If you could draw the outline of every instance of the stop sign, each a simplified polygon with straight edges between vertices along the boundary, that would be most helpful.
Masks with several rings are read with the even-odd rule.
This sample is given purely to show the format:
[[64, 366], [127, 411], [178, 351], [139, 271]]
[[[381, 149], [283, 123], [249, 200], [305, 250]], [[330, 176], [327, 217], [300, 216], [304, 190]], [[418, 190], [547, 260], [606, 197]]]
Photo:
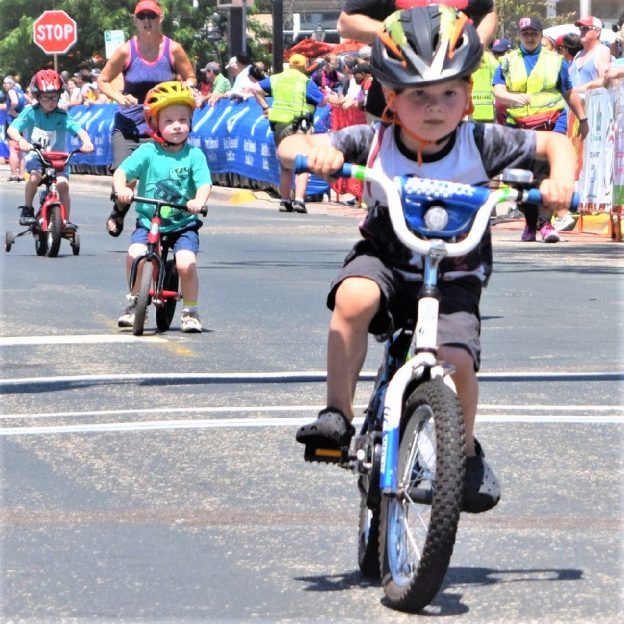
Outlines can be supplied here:
[[65, 11], [59, 10], [46, 10], [33, 22], [33, 41], [37, 45], [47, 54], [65, 54], [77, 41], [77, 28], [76, 23]]

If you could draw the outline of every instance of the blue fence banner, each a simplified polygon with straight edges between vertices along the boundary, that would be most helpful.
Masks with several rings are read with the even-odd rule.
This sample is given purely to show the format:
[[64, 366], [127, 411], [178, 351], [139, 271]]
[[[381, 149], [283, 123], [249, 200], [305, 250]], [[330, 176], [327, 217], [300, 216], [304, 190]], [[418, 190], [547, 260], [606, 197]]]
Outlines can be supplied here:
[[[222, 99], [214, 107], [206, 106], [194, 112], [192, 132], [188, 142], [202, 149], [206, 156], [213, 179], [217, 184], [247, 188], [279, 188], [279, 168], [273, 136], [267, 119], [254, 97], [241, 102]], [[112, 150], [111, 139], [114, 117], [117, 108], [116, 104], [74, 106], [68, 113], [88, 132], [96, 150], [90, 154], [76, 154], [72, 160], [72, 170], [77, 173], [106, 174], [112, 161]], [[329, 193], [329, 184], [320, 178], [311, 175], [305, 196], [314, 197]], [[327, 132], [330, 126], [330, 107], [317, 108], [314, 119], [315, 132]], [[67, 150], [78, 148], [81, 142], [75, 137], [69, 136]]]
[[0, 158], [8, 159], [9, 155], [9, 152], [6, 134], [6, 123], [7, 115], [5, 110], [0, 110]]

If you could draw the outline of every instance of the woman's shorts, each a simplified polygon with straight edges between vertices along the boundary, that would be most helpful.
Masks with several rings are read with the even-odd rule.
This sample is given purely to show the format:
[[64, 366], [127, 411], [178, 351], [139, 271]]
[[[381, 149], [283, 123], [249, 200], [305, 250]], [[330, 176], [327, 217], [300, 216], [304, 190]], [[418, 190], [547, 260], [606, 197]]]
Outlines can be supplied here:
[[[417, 297], [423, 282], [408, 279], [405, 274], [385, 262], [377, 255], [368, 241], [359, 241], [346, 258], [343, 268], [332, 284], [327, 300], [328, 308], [334, 310], [336, 290], [344, 280], [351, 277], [363, 277], [372, 280], [379, 286], [382, 296], [379, 310], [370, 324], [369, 331], [381, 340], [387, 339], [394, 331], [415, 321], [417, 316]], [[455, 280], [439, 282], [440, 304], [437, 341], [438, 345], [461, 347], [472, 356], [475, 370], [479, 370], [481, 349], [480, 340], [480, 320], [479, 305], [482, 286], [478, 278], [472, 276]]]
[[125, 159], [133, 153], [141, 144], [153, 141], [149, 136], [141, 135], [135, 137], [126, 135], [120, 129], [115, 129], [112, 134], [111, 143], [113, 158], [113, 162], [110, 166], [110, 170], [114, 172]]
[[[202, 223], [195, 225], [186, 229], [179, 231], [164, 233], [160, 236], [167, 239], [169, 247], [175, 254], [183, 250], [191, 251], [196, 256], [199, 250], [199, 239], [198, 230]], [[141, 225], [137, 221], [136, 228], [131, 237], [131, 244], [142, 244], [146, 246], [149, 230]]]

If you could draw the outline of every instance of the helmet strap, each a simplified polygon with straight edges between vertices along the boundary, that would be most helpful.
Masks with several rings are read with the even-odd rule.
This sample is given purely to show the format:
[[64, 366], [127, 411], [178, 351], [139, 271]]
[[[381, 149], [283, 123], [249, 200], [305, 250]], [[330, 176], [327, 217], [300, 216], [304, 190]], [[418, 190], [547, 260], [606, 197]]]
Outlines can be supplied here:
[[[387, 104], [382, 114], [381, 119], [383, 123], [397, 125], [408, 136], [417, 141], [417, 162], [419, 167], [423, 166], [422, 148], [428, 145], [438, 145], [444, 142], [454, 134], [455, 130], [445, 135], [436, 141], [432, 141], [424, 138], [412, 131], [403, 124], [397, 113], [391, 110], [391, 106], [396, 98], [396, 92], [390, 90], [386, 95]], [[473, 80], [469, 77], [468, 82], [468, 102], [464, 114], [468, 116], [474, 112], [474, 105], [472, 99]]]

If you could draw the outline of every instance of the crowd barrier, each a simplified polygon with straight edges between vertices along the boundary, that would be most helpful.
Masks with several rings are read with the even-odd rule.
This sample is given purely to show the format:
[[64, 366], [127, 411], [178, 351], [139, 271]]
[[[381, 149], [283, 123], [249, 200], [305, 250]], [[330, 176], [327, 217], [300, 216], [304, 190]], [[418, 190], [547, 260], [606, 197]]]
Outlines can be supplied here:
[[579, 210], [581, 217], [581, 230], [583, 215], [606, 213], [609, 217], [611, 237], [621, 240], [621, 216], [624, 211], [624, 80], [620, 80], [608, 88], [595, 89], [588, 92], [585, 101], [585, 111], [589, 124], [589, 133], [583, 142], [582, 151], [583, 165], [580, 172], [578, 183], [580, 198]]
[[[275, 145], [269, 123], [254, 97], [244, 102], [235, 102], [224, 98], [213, 107], [207, 106], [194, 112], [193, 119], [193, 129], [188, 142], [202, 149], [206, 155], [214, 183], [227, 186], [277, 191], [279, 187], [279, 165], [275, 151]], [[111, 140], [116, 104], [77, 105], [68, 112], [88, 133], [95, 147], [94, 152], [87, 154], [79, 153], [74, 156], [71, 167], [73, 172], [101, 175], [107, 175], [112, 161], [112, 149]], [[322, 198], [324, 194], [329, 194], [329, 184], [320, 178], [311, 175], [305, 196], [309, 199]], [[321, 107], [315, 112], [314, 122], [315, 132], [328, 132], [331, 127], [329, 107]], [[71, 150], [80, 146], [80, 140], [70, 135], [66, 149]]]
[[[225, 99], [219, 101], [216, 106], [196, 110], [193, 117], [193, 129], [189, 142], [201, 148], [206, 155], [215, 183], [226, 186], [277, 191], [279, 184], [279, 164], [276, 157], [273, 136], [267, 120], [255, 98], [242, 102], [236, 102]], [[607, 213], [617, 220], [619, 233], [619, 220], [624, 208], [624, 79], [606, 89], [602, 88], [589, 91], [585, 102], [590, 131], [582, 146], [582, 166], [579, 173], [580, 214]], [[90, 154], [77, 154], [72, 161], [72, 170], [79, 173], [108, 175], [112, 156], [111, 136], [116, 103], [73, 107], [69, 114], [88, 131], [96, 150]], [[315, 132], [327, 132], [357, 123], [366, 123], [364, 115], [357, 109], [344, 110], [339, 107], [327, 106], [316, 109], [314, 120]], [[329, 184], [324, 180], [311, 175], [306, 195], [313, 200], [329, 193]], [[0, 158], [8, 158], [4, 125], [6, 112], [0, 110]], [[349, 187], [347, 182], [331, 185], [337, 193], [350, 192], [358, 197], [361, 193], [361, 187]], [[69, 137], [67, 150], [80, 146], [77, 139]]]

